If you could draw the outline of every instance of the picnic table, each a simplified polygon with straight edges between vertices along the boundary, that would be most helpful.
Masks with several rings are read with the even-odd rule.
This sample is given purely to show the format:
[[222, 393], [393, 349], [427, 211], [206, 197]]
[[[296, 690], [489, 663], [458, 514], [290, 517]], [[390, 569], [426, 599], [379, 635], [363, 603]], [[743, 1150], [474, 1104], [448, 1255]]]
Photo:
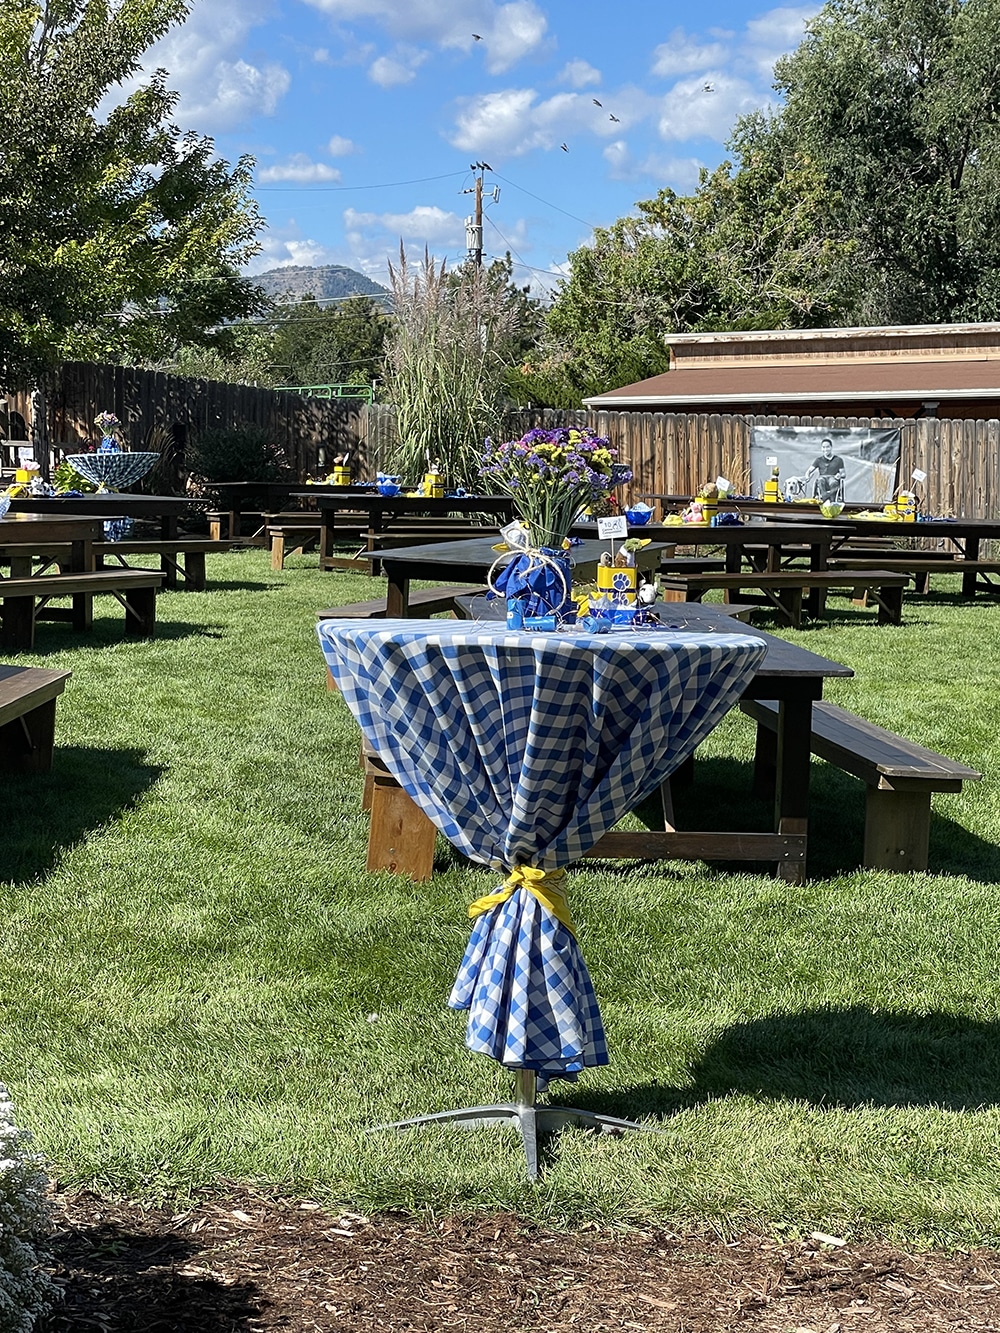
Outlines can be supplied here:
[[[766, 525], [807, 530], [811, 542], [816, 529], [829, 525], [835, 535], [828, 554], [835, 555], [852, 541], [862, 538], [888, 538], [910, 542], [932, 539], [945, 544], [954, 554], [949, 566], [941, 565], [941, 572], [957, 572], [962, 574], [962, 596], [974, 597], [982, 571], [995, 572], [992, 562], [980, 560], [981, 543], [1000, 541], [1000, 520], [963, 518], [953, 519], [936, 518], [910, 522], [903, 522], [886, 518], [862, 519], [845, 512], [832, 521], [817, 520], [815, 515], [789, 513], [780, 517], [765, 515]], [[911, 554], [914, 565], [919, 564], [921, 552], [913, 548]], [[902, 563], [903, 552], [897, 552]], [[852, 559], [857, 552], [850, 551]]]
[[203, 502], [190, 497], [123, 494], [109, 491], [74, 497], [57, 495], [48, 497], [34, 496], [12, 498], [10, 513], [26, 514], [91, 516], [98, 520], [128, 517], [159, 521], [161, 539], [174, 542], [178, 536], [179, 519], [192, 505]]
[[[386, 617], [406, 617], [409, 613], [409, 584], [412, 579], [471, 584], [483, 584], [500, 554], [496, 548], [498, 541], [491, 538], [476, 538], [389, 549], [370, 553], [368, 559], [381, 562], [388, 581], [386, 607]], [[609, 543], [593, 539], [571, 549], [574, 577], [583, 581], [595, 579], [599, 560], [609, 549]], [[662, 545], [653, 543], [636, 553], [636, 564], [639, 569], [651, 570], [657, 567], [662, 551]]]
[[[509, 497], [490, 495], [445, 496], [439, 499], [421, 496], [383, 496], [377, 491], [372, 492], [341, 494], [343, 488], [312, 488], [294, 493], [294, 498], [313, 500], [320, 516], [320, 569], [336, 568], [337, 515], [345, 512], [362, 513], [367, 517], [369, 544], [376, 543], [383, 536], [387, 524], [396, 518], [422, 516], [435, 519], [456, 514], [469, 515], [479, 513], [495, 516], [499, 524], [508, 522], [513, 516], [513, 502]], [[381, 553], [375, 553], [376, 566]]]
[[390, 1128], [454, 1120], [467, 1125], [510, 1124], [520, 1129], [530, 1178], [538, 1177], [537, 1131], [572, 1124], [612, 1133], [642, 1125], [573, 1107], [536, 1106], [536, 1095], [553, 1077], [574, 1077], [581, 1069], [609, 1063], [598, 1003], [576, 937], [565, 888], [565, 870], [685, 760], [739, 698], [767, 650], [759, 638], [748, 634], [667, 630], [604, 634], [511, 632], [498, 624], [387, 620], [369, 623], [322, 621], [317, 629], [326, 662], [366, 739], [393, 775], [447, 838], [474, 861], [501, 871], [504, 883], [469, 908], [475, 922], [449, 1003], [469, 1013], [466, 1044], [515, 1073], [515, 1101], [419, 1116]]

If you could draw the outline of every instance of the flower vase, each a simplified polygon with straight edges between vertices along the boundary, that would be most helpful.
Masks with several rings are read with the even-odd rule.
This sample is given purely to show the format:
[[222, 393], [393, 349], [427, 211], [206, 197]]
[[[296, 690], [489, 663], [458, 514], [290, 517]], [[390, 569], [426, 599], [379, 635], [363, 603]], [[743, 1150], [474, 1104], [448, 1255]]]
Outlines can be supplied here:
[[104, 454], [121, 452], [120, 447], [114, 436], [103, 436], [96, 452]]
[[506, 597], [509, 606], [515, 600], [523, 620], [554, 616], [557, 621], [570, 622], [575, 619], [576, 605], [572, 597], [571, 562], [567, 551], [544, 547], [535, 550], [528, 550], [517, 556], [506, 565], [494, 582], [494, 590]]

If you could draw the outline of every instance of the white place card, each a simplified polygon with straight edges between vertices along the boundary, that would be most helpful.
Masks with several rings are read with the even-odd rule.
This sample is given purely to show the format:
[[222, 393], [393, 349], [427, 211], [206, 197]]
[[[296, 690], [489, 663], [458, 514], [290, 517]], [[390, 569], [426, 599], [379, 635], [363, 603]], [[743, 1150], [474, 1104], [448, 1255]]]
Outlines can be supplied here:
[[598, 538], [603, 539], [625, 539], [628, 535], [627, 519], [625, 515], [615, 515], [598, 519]]

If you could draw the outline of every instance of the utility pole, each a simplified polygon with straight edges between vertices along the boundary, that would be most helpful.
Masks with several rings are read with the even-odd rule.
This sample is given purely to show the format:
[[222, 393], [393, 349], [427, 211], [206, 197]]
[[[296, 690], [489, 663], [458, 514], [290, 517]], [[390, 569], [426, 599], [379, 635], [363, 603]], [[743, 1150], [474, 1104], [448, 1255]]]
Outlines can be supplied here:
[[[483, 173], [492, 169], [487, 162], [478, 161], [470, 165], [470, 169], [478, 173], [473, 188], [464, 190], [463, 193], [475, 193], [474, 213], [465, 219], [467, 253], [478, 268], [482, 266], [483, 248]], [[495, 189], [493, 193], [495, 199], [499, 199], [499, 190]]]

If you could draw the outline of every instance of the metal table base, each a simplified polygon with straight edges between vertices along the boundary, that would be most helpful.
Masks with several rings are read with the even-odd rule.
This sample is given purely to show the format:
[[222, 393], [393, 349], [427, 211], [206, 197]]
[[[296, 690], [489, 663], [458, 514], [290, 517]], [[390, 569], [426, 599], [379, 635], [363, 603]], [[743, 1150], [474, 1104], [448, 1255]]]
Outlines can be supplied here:
[[658, 1127], [645, 1125], [625, 1119], [575, 1108], [551, 1105], [538, 1105], [536, 1101], [537, 1077], [535, 1071], [515, 1069], [515, 1100], [507, 1103], [462, 1108], [419, 1116], [369, 1128], [371, 1132], [439, 1124], [454, 1124], [468, 1128], [479, 1128], [500, 1124], [520, 1129], [527, 1165], [527, 1176], [530, 1181], [538, 1181], [541, 1175], [538, 1156], [538, 1136], [551, 1133], [570, 1125], [602, 1133], [619, 1134], [629, 1131], [658, 1132]]

